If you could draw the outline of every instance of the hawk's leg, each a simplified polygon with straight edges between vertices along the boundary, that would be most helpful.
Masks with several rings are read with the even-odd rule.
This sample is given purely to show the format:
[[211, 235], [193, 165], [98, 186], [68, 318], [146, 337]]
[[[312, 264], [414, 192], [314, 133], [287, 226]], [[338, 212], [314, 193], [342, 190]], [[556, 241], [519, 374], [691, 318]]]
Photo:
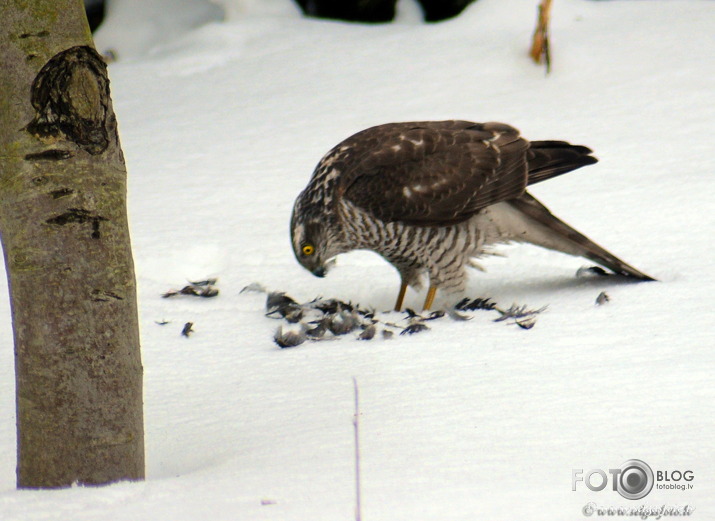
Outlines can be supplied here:
[[437, 287], [433, 286], [430, 286], [425, 300], [423, 309], [424, 311], [428, 311], [431, 307], [433, 303], [437, 291]]
[[401, 311], [401, 310], [406, 292], [407, 288], [407, 284], [403, 282], [402, 281], [395, 306], [395, 311]]

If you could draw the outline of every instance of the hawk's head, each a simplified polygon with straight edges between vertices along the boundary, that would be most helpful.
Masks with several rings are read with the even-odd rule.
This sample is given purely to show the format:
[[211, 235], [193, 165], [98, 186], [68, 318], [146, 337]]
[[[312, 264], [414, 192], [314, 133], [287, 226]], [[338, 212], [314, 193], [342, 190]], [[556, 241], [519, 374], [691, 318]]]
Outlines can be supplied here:
[[327, 272], [333, 258], [338, 254], [343, 252], [332, 228], [330, 220], [319, 214], [312, 212], [303, 204], [302, 197], [299, 197], [294, 207], [291, 222], [291, 240], [294, 253], [298, 262], [315, 276], [324, 277]]

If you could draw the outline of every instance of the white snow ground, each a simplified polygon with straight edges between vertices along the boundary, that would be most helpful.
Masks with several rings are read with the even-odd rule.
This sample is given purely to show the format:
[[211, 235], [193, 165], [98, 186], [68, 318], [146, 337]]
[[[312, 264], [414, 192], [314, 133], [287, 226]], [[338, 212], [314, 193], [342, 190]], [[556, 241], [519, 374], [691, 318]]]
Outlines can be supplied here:
[[[552, 27], [553, 73], [548, 77], [525, 56], [535, 19], [535, 1], [479, 0], [456, 20], [429, 26], [416, 20], [416, 8], [402, 0], [400, 21], [390, 25], [370, 26], [304, 19], [288, 0], [232, 4], [226, 21], [188, 30], [183, 36], [111, 66], [112, 92], [129, 172], [129, 203], [140, 298], [145, 387], [147, 481], [103, 487], [47, 491], [16, 491], [12, 340], [6, 289], [0, 303], [0, 520], [337, 520], [354, 518], [352, 376], [360, 382], [363, 520], [574, 520], [589, 501], [604, 506], [693, 505], [693, 519], [715, 519], [714, 253], [715, 3], [706, 1], [595, 2], [568, 0], [555, 1]], [[264, 316], [264, 295], [238, 293], [253, 281], [305, 301], [321, 294], [389, 310], [399, 284], [395, 272], [374, 254], [350, 253], [326, 279], [315, 279], [295, 262], [288, 241], [288, 220], [293, 201], [324, 151], [357, 130], [382, 122], [442, 118], [506, 121], [533, 139], [564, 139], [592, 146], [601, 162], [532, 189], [557, 215], [661, 282], [634, 284], [575, 278], [576, 269], [589, 262], [525, 246], [505, 247], [509, 257], [487, 259], [488, 273], [474, 272], [466, 295], [547, 308], [531, 331], [493, 322], [486, 312], [467, 322], [440, 321], [421, 335], [363, 342], [347, 338], [281, 350], [271, 341], [276, 322]], [[693, 470], [693, 490], [654, 490], [641, 501], [629, 501], [612, 491], [571, 490], [571, 469], [611, 468], [638, 457], [658, 470]], [[161, 299], [159, 294], [190, 279], [218, 275], [221, 295], [214, 299]], [[194, 321], [196, 333], [187, 340], [178, 334], [186, 321]], [[612, 298], [606, 306], [594, 306], [596, 296], [605, 289]], [[408, 293], [408, 305], [418, 307], [424, 295]], [[125, 38], [131, 39], [131, 20], [125, 20]]]

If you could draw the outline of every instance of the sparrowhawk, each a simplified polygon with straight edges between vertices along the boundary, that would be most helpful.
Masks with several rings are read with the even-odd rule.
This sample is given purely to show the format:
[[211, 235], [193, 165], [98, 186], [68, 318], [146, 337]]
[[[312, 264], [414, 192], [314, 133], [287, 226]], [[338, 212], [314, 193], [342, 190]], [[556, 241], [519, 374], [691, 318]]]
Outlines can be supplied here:
[[521, 137], [515, 128], [503, 123], [475, 123], [467, 121], [391, 123], [368, 128], [344, 140], [327, 153], [318, 164], [309, 183], [295, 201], [291, 222], [292, 247], [299, 263], [319, 278], [326, 274], [329, 261], [338, 254], [359, 249], [373, 250], [397, 268], [402, 279], [395, 309], [401, 309], [407, 286], [419, 288], [422, 274], [429, 275], [429, 288], [423, 308], [430, 309], [438, 289], [450, 292], [464, 291], [466, 282], [465, 268], [475, 258], [488, 253], [490, 245], [514, 241], [525, 242], [573, 255], [587, 258], [619, 274], [641, 280], [655, 280], [624, 262], [560, 220], [525, 190], [527, 186], [597, 162], [589, 148], [560, 141], [529, 141]]

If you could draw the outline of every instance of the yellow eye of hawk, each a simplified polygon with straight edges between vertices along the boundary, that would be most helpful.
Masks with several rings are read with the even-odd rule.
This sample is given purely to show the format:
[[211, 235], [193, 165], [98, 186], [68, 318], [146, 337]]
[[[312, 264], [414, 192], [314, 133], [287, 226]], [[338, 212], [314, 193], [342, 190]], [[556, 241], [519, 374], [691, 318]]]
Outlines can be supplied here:
[[310, 244], [306, 244], [302, 246], [302, 253], [307, 256], [312, 256], [315, 252], [315, 247]]

